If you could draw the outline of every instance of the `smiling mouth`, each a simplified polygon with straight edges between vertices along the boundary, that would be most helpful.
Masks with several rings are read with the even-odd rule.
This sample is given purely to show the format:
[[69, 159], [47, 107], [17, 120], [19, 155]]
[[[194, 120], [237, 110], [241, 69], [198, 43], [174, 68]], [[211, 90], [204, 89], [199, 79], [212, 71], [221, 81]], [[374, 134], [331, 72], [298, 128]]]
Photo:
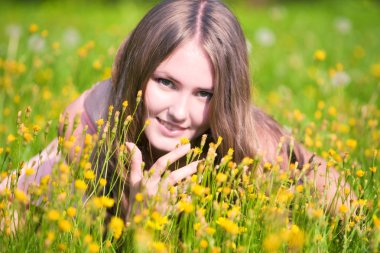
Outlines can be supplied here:
[[166, 121], [159, 119], [161, 118], [156, 118], [158, 122], [166, 128], [171, 131], [181, 131], [186, 130], [186, 128], [179, 126], [175, 124], [170, 123]]

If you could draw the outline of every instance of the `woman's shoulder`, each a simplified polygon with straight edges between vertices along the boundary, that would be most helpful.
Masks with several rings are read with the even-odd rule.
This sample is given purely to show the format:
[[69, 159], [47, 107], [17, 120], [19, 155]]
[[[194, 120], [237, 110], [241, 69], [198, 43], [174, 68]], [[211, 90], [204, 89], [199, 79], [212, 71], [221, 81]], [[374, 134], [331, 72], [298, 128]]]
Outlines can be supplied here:
[[262, 151], [265, 154], [266, 160], [273, 161], [279, 156], [283, 157], [285, 166], [287, 165], [289, 160], [293, 163], [297, 162], [299, 167], [301, 167], [306, 163], [308, 163], [312, 161], [315, 155], [304, 147], [300, 142], [295, 139], [290, 130], [285, 129], [280, 123], [276, 121], [273, 117], [266, 113], [261, 109], [255, 106], [251, 106], [252, 114], [255, 124], [256, 137], [258, 145], [258, 149]]
[[107, 117], [108, 106], [112, 89], [112, 83], [111, 79], [106, 79], [95, 84], [91, 89], [87, 91], [87, 95], [85, 97], [83, 107], [84, 105], [84, 110], [88, 117], [91, 122], [95, 123], [98, 119]]

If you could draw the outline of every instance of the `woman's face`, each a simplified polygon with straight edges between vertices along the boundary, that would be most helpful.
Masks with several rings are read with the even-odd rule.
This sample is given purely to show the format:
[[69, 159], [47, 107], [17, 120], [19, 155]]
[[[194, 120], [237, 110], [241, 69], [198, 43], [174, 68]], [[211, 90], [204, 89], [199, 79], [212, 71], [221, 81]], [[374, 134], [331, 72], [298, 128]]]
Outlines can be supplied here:
[[157, 150], [166, 152], [173, 150], [179, 142], [181, 137], [185, 137], [191, 140], [203, 134], [209, 127], [209, 106], [213, 91], [213, 78], [212, 65], [206, 52], [198, 45], [196, 41], [192, 40], [181, 45], [165, 60], [161, 63], [153, 73], [147, 84], [144, 96], [145, 114], [145, 120], [150, 120], [150, 124], [146, 128], [145, 133], [151, 145]]

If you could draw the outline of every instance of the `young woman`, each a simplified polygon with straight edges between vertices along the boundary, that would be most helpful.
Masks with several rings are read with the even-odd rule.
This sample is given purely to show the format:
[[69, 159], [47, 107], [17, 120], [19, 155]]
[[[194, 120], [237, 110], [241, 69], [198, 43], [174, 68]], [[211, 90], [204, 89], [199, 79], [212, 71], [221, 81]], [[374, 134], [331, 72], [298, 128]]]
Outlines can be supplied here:
[[[143, 187], [150, 196], [157, 194], [159, 186], [175, 184], [197, 171], [197, 161], [174, 170], [169, 164], [182, 161], [191, 146], [200, 143], [202, 134], [208, 134], [209, 141], [216, 141], [220, 135], [223, 139], [218, 150], [218, 157], [222, 157], [230, 147], [234, 149], [234, 161], [241, 161], [245, 156], [253, 157], [262, 156], [263, 161], [275, 162], [278, 154], [277, 150], [281, 139], [288, 135], [274, 120], [252, 105], [246, 41], [238, 20], [224, 4], [216, 0], [167, 0], [157, 5], [145, 16], [121, 46], [118, 52], [114, 63], [111, 80], [102, 81], [86, 92], [66, 108], [65, 113], [70, 121], [65, 136], [75, 135], [77, 145], [83, 146], [83, 130], [88, 126], [88, 133], [95, 134], [97, 128], [96, 121], [100, 118], [106, 119], [109, 105], [113, 105], [115, 111], [123, 111], [123, 101], [128, 101], [126, 112], [116, 120], [123, 123], [126, 116], [132, 114], [138, 102], [138, 91], [142, 91], [141, 101], [127, 133], [120, 130], [116, 132], [117, 137], [111, 145], [113, 149], [118, 149], [124, 143], [132, 154], [130, 169], [127, 176], [126, 188], [123, 192], [114, 192], [114, 196], [121, 199], [121, 216], [127, 217], [135, 195]], [[280, 153], [283, 159], [282, 169], [286, 169], [288, 162], [298, 162], [299, 169], [309, 162], [310, 168], [307, 173], [308, 178], [315, 180], [316, 188], [322, 192], [326, 191], [327, 198], [332, 201], [336, 192], [343, 192], [338, 189], [345, 186], [346, 182], [338, 180], [339, 174], [332, 168], [327, 170], [325, 161], [307, 151], [299, 144], [291, 145], [290, 141], [284, 141]], [[43, 158], [39, 157], [34, 159], [42, 167], [34, 181], [38, 181], [42, 175], [50, 173], [52, 165], [58, 158], [54, 156], [57, 144], [56, 140], [43, 153]], [[111, 174], [120, 170], [127, 174], [125, 164], [121, 169], [114, 156], [107, 160], [105, 154], [101, 154], [97, 164], [105, 164]], [[143, 176], [143, 163], [146, 170], [151, 170], [151, 177], [145, 180]], [[190, 144], [177, 146], [183, 136], [191, 140]], [[81, 115], [80, 124], [73, 129], [74, 116]], [[22, 175], [19, 181], [19, 187], [27, 187], [28, 183]], [[171, 172], [168, 177], [161, 177], [167, 169]], [[144, 133], [138, 140], [139, 133], [146, 125]], [[348, 205], [351, 198], [344, 198]]]

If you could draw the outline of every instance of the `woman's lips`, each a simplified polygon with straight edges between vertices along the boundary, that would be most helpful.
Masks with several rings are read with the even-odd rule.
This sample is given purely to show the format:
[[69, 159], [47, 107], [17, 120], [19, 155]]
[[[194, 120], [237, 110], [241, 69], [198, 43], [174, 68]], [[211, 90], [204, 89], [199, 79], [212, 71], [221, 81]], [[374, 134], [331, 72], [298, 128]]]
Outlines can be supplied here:
[[177, 137], [181, 135], [187, 128], [165, 121], [160, 119], [161, 118], [156, 118], [158, 122], [161, 129], [161, 132], [163, 132], [163, 134], [171, 137]]

